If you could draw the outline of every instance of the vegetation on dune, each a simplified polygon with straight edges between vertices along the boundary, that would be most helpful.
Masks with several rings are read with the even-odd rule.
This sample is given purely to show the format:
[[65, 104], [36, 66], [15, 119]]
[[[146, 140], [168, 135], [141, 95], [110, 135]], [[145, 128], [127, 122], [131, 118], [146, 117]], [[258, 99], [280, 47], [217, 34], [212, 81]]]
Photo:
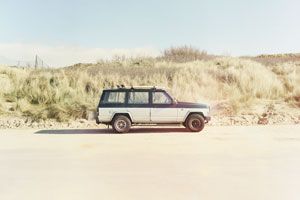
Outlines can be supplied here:
[[282, 54], [264, 55], [260, 55], [255, 57], [251, 57], [249, 58], [255, 61], [259, 62], [265, 65], [273, 65], [280, 64], [288, 62], [300, 62], [300, 54], [293, 54], [289, 53], [291, 54]]
[[231, 114], [237, 113], [242, 108], [249, 108], [256, 102], [262, 100], [279, 100], [287, 102], [292, 106], [300, 106], [300, 63], [296, 61], [267, 65], [245, 58], [219, 57], [208, 56], [200, 51], [193, 51], [186, 46], [186, 51], [170, 49], [165, 55], [159, 58], [134, 58], [130, 59], [118, 58], [111, 61], [101, 61], [96, 64], [81, 64], [59, 69], [40, 69], [0, 67], [0, 80], [1, 86], [0, 97], [1, 103], [0, 114], [8, 114], [28, 116], [36, 120], [52, 118], [62, 121], [77, 118], [85, 118], [89, 110], [94, 110], [99, 100], [99, 96], [103, 88], [110, 88], [120, 84], [131, 85], [155, 85], [169, 88], [170, 92], [180, 100], [214, 102], [226, 101]]
[[178, 62], [182, 63], [187, 62], [199, 60], [206, 60], [211, 59], [216, 56], [209, 55], [204, 51], [200, 51], [199, 49], [189, 46], [185, 45], [185, 46], [176, 47], [172, 47], [168, 49], [164, 50], [163, 54], [161, 58], [162, 60], [172, 62]]

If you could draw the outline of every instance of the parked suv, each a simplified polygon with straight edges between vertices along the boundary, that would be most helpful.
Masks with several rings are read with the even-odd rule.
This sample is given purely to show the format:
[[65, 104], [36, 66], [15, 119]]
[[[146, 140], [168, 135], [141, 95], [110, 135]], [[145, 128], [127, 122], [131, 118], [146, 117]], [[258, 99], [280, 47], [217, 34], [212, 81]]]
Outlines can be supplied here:
[[109, 125], [112, 125], [115, 132], [122, 133], [129, 132], [131, 125], [136, 125], [151, 124], [155, 125], [164, 124], [181, 124], [190, 130], [190, 131], [197, 132], [201, 131], [206, 123], [210, 120], [209, 113], [210, 109], [208, 105], [203, 104], [183, 102], [179, 102], [170, 96], [164, 89], [155, 87], [118, 87], [119, 88], [103, 90], [97, 110], [96, 122]]

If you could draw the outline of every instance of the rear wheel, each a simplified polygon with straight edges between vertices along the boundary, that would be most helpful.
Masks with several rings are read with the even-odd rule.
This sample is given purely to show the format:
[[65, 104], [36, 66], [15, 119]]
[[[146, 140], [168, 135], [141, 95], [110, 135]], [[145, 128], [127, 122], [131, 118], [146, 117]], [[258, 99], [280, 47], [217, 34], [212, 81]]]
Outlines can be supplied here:
[[199, 131], [203, 130], [205, 123], [204, 118], [199, 114], [191, 114], [187, 119], [185, 123], [187, 128], [191, 131], [194, 132], [201, 132]]
[[119, 115], [115, 117], [112, 124], [113, 130], [118, 133], [127, 133], [129, 131], [131, 126], [131, 122], [127, 116], [121, 115]]

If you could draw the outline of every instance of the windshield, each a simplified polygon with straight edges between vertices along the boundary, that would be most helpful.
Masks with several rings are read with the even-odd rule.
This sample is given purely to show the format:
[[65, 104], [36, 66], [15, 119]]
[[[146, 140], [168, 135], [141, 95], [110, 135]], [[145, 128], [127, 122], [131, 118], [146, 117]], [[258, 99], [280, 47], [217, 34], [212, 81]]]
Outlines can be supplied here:
[[172, 99], [172, 100], [177, 101], [178, 101], [177, 97], [170, 91], [172, 90], [167, 89], [166, 91]]

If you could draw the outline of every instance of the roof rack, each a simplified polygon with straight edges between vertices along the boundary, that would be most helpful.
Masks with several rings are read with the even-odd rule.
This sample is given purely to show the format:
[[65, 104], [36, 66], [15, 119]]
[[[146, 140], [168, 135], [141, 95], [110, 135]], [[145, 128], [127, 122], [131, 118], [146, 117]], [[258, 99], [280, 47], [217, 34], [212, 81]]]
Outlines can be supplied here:
[[118, 90], [120, 88], [125, 88], [125, 85], [121, 84], [122, 85], [117, 85]]
[[120, 85], [116, 85], [117, 87], [117, 89], [157, 89], [157, 86], [132, 86], [126, 87], [126, 86], [122, 84]]
[[131, 89], [155, 89], [158, 87], [154, 86], [131, 86]]

